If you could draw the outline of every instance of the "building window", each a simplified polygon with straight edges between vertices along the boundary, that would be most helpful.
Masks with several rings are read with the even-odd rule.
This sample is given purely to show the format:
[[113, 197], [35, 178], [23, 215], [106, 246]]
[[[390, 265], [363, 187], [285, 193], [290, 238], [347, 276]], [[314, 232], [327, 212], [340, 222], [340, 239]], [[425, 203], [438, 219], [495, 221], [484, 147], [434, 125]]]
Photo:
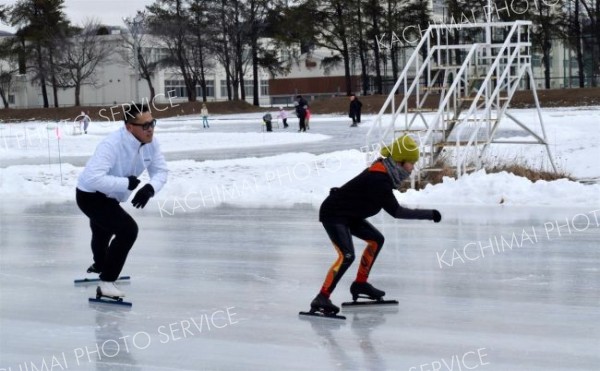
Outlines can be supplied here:
[[185, 84], [183, 80], [165, 80], [165, 96], [178, 97], [187, 97], [187, 90]]
[[[187, 89], [184, 80], [165, 80], [165, 95], [182, 98], [187, 96]], [[214, 84], [214, 80], [206, 80], [207, 97], [215, 97]], [[202, 96], [202, 89], [200, 85], [196, 85], [196, 93], [198, 97]], [[171, 92], [170, 94], [167, 92]]]
[[[535, 67], [543, 67], [543, 57], [540, 55], [532, 55], [532, 66]], [[549, 66], [551, 69], [553, 64], [553, 60], [552, 56], [550, 56], [549, 61]]]
[[169, 59], [170, 55], [169, 49], [165, 48], [152, 48], [150, 52], [146, 55], [150, 55], [149, 62], [158, 63], [165, 60]]
[[8, 97], [8, 103], [11, 104], [15, 104], [15, 95], [13, 94], [9, 94]]
[[[214, 85], [214, 80], [206, 80], [206, 91], [207, 89], [206, 96], [209, 97], [213, 97], [215, 96]], [[200, 85], [197, 85], [196, 88], [196, 92], [198, 97], [201, 97], [202, 95], [202, 89]]]
[[253, 80], [244, 80], [244, 86], [245, 94], [248, 98], [249, 97], [253, 96]]
[[260, 94], [261, 96], [265, 96], [269, 95], [269, 81], [267, 80], [260, 80]]
[[[260, 89], [259, 94], [260, 96], [264, 96], [269, 95], [269, 84], [268, 80], [260, 80], [259, 85], [260, 83]], [[244, 84], [245, 92], [246, 96], [253, 96], [253, 80], [244, 80]]]

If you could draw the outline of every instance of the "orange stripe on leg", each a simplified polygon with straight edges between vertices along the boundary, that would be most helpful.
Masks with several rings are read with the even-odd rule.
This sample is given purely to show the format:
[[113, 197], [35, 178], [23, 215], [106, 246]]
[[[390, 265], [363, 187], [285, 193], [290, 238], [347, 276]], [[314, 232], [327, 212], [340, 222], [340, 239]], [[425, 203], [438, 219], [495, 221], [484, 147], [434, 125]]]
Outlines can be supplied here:
[[367, 245], [362, 255], [357, 275], [356, 282], [366, 282], [368, 278], [369, 273], [371, 269], [377, 254], [379, 248], [378, 244], [374, 241], [367, 240]]
[[342, 264], [343, 260], [343, 255], [341, 251], [338, 246], [335, 243], [334, 246], [338, 254], [338, 258], [332, 265], [329, 270], [327, 274], [323, 285], [321, 291], [324, 294], [328, 297], [331, 293], [330, 289], [333, 282]]

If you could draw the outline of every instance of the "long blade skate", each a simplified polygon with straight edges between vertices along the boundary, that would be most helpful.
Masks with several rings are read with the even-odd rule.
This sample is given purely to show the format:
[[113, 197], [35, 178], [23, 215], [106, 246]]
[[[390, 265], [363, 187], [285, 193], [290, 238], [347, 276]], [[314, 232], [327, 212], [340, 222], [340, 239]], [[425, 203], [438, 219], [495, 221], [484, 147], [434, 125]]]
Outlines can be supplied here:
[[344, 316], [339, 315], [332, 313], [327, 313], [319, 311], [312, 311], [306, 312], [302, 311], [298, 313], [300, 314], [298, 315], [305, 316], [310, 316], [322, 318], [326, 318], [339, 319], [345, 320], [347, 318]]
[[99, 288], [98, 288], [96, 292], [96, 297], [94, 298], [89, 298], [89, 302], [92, 303], [100, 303], [113, 304], [131, 307], [133, 303], [124, 301], [121, 297], [114, 296], [110, 296], [102, 295], [102, 294]]
[[[101, 281], [100, 278], [85, 278], [81, 279], [76, 279], [74, 280], [74, 284], [75, 284], [96, 283]], [[130, 280], [130, 276], [122, 276], [118, 278], [117, 281], [126, 281]]]
[[[385, 300], [381, 298], [373, 298], [368, 296], [358, 295], [357, 298], [350, 302], [343, 302], [341, 305], [346, 308], [351, 307], [361, 306], [380, 305], [397, 305], [400, 303], [396, 300]], [[368, 299], [366, 300], [358, 301], [357, 299]]]

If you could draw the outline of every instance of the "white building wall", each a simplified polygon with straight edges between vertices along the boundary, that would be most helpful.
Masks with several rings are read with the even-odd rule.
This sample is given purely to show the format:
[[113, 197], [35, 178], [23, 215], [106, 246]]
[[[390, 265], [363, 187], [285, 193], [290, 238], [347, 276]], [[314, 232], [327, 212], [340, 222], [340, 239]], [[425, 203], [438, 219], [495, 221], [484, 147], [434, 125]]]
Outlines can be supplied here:
[[[81, 85], [80, 102], [82, 106], [100, 106], [115, 105], [127, 102], [138, 101], [151, 101], [150, 92], [147, 81], [143, 79], [139, 79], [134, 69], [121, 59], [117, 52], [123, 42], [120, 35], [105, 35], [104, 41], [112, 44], [113, 53], [106, 63], [97, 67], [95, 74], [97, 85]], [[15, 97], [15, 103], [10, 107], [17, 108], [32, 108], [43, 107], [42, 91], [40, 86], [32, 83], [29, 76], [21, 76], [19, 84], [14, 84], [13, 93]], [[157, 70], [152, 81], [156, 96], [156, 103], [187, 102], [187, 96], [172, 98], [165, 96], [165, 80], [184, 80], [175, 68]], [[207, 73], [206, 80], [214, 80], [214, 96], [207, 97], [207, 101], [224, 101], [228, 99], [226, 90], [221, 91], [221, 80], [227, 79], [223, 67], [216, 63], [214, 70]], [[74, 88], [58, 88], [58, 106], [73, 106], [75, 103]], [[47, 93], [50, 106], [54, 106], [54, 99], [51, 85], [47, 86]], [[262, 95], [258, 98], [261, 104], [268, 104], [270, 99], [269, 95]], [[269, 80], [270, 75], [261, 70], [259, 80]], [[154, 45], [158, 48], [160, 44], [155, 40], [147, 40], [148, 46]], [[251, 103], [253, 98], [250, 94], [246, 94], [246, 100]], [[253, 76], [246, 76], [246, 80], [251, 80]], [[202, 96], [198, 96], [197, 100], [202, 100]]]

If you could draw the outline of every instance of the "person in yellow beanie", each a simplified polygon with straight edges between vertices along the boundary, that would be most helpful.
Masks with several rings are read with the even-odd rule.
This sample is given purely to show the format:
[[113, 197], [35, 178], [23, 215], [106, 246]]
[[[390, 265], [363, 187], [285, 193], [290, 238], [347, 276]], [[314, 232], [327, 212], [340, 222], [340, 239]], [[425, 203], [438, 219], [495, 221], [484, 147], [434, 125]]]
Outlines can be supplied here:
[[384, 243], [384, 236], [372, 225], [366, 219], [377, 214], [383, 209], [393, 217], [401, 219], [417, 219], [432, 220], [437, 223], [441, 221], [441, 215], [438, 210], [426, 209], [411, 209], [400, 206], [393, 193], [393, 189], [398, 189], [402, 181], [408, 177], [419, 158], [419, 147], [410, 136], [402, 136], [381, 150], [381, 157], [358, 175], [339, 188], [332, 188], [329, 195], [320, 206], [319, 219], [338, 253], [338, 257], [329, 270], [319, 293], [311, 303], [311, 314], [319, 313], [326, 316], [335, 315], [340, 309], [330, 301], [330, 296], [338, 283], [355, 258], [352, 236], [366, 241], [367, 245], [361, 257], [356, 278], [349, 289], [354, 301], [361, 297], [365, 297], [380, 302], [386, 293], [372, 286], [367, 280], [372, 267]]

